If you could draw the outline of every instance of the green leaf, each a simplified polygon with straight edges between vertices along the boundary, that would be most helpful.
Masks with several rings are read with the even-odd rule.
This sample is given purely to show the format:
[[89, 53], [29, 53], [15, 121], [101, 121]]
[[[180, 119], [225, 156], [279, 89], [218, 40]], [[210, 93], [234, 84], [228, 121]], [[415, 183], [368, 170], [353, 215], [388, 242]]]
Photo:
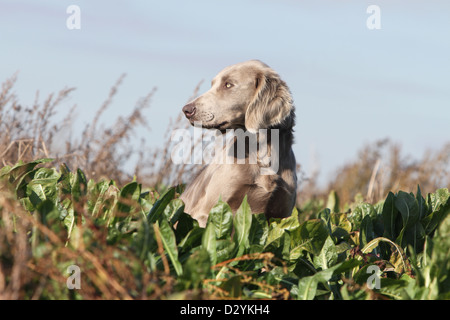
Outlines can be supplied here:
[[235, 242], [230, 239], [225, 239], [221, 240], [216, 240], [216, 254], [215, 252], [216, 258], [216, 263], [218, 263], [234, 258], [233, 254], [235, 251]]
[[450, 212], [450, 194], [447, 188], [442, 189], [438, 189], [434, 194], [428, 194], [428, 206], [430, 207], [431, 213], [422, 219], [421, 223], [422, 223], [426, 235], [431, 235], [438, 226], [445, 218]]
[[370, 216], [365, 216], [362, 221], [361, 223], [360, 230], [360, 237], [359, 242], [361, 247], [364, 247], [365, 245], [376, 237], [373, 228], [373, 224], [371, 219]]
[[222, 290], [224, 290], [228, 293], [229, 297], [236, 298], [241, 297], [242, 293], [242, 288], [243, 286], [241, 280], [242, 275], [235, 275], [237, 276], [233, 276], [222, 284], [221, 286]]
[[358, 228], [359, 230], [360, 224], [364, 218], [364, 217], [369, 216], [372, 220], [376, 220], [377, 213], [373, 205], [372, 205], [368, 203], [358, 203], [356, 207], [353, 210], [349, 218], [353, 225], [356, 231]]
[[414, 243], [417, 238], [421, 237], [420, 230], [415, 224], [419, 221], [419, 207], [417, 201], [414, 196], [406, 192], [400, 191], [397, 195], [395, 202], [395, 206], [402, 216], [403, 226], [401, 230], [399, 235], [396, 240], [396, 243], [400, 244], [404, 248], [406, 248], [408, 244]]
[[119, 212], [126, 213], [130, 213], [132, 210], [133, 206], [136, 206], [139, 202], [141, 191], [141, 185], [140, 185], [136, 182], [132, 182], [127, 184], [120, 190], [119, 199], [119, 200], [117, 204], [117, 208]]
[[105, 204], [106, 198], [106, 194], [112, 182], [104, 181], [94, 185], [93, 187], [88, 190], [90, 190], [89, 195], [88, 205], [92, 214], [94, 217], [98, 215], [101, 211]]
[[184, 212], [184, 208], [185, 208], [184, 202], [180, 199], [174, 199], [169, 202], [169, 203], [164, 210], [164, 214], [166, 217], [168, 221], [170, 221], [171, 225], [173, 225], [177, 222], [180, 217]]
[[249, 234], [249, 242], [251, 245], [255, 245], [264, 246], [267, 240], [269, 232], [269, 229], [265, 215], [262, 213], [260, 214], [253, 214], [252, 217], [252, 222]]
[[[354, 259], [350, 259], [337, 264], [327, 269], [321, 271], [311, 276], [301, 278], [299, 281], [298, 290], [298, 299], [305, 300], [313, 300], [317, 292], [317, 284], [322, 283], [327, 287], [328, 287], [327, 283], [335, 276], [340, 275], [355, 268], [360, 265], [360, 262]], [[330, 287], [326, 289], [331, 290]]]
[[217, 262], [217, 248], [216, 237], [215, 226], [212, 224], [207, 224], [205, 231], [203, 234], [202, 239], [202, 248], [206, 250], [208, 252], [210, 259], [211, 265], [215, 265]]
[[435, 193], [431, 194], [429, 194], [429, 199], [428, 203], [431, 208], [432, 211], [438, 211], [440, 207], [444, 206], [449, 203], [448, 202], [450, 197], [450, 193], [448, 189], [446, 188], [441, 188], [443, 189], [438, 189]]
[[160, 197], [155, 203], [150, 211], [147, 216], [149, 223], [153, 223], [160, 220], [164, 216], [163, 214], [166, 207], [174, 197], [175, 195], [175, 188], [169, 188], [166, 192], [166, 193], [161, 196]]
[[212, 224], [214, 227], [217, 239], [231, 238], [231, 233], [233, 225], [233, 216], [232, 211], [229, 205], [223, 201], [219, 200], [219, 201], [211, 210], [209, 214], [208, 220], [208, 224]]
[[82, 197], [86, 195], [87, 189], [87, 180], [85, 174], [79, 169], [78, 168], [76, 173], [73, 177], [71, 183], [72, 188], [71, 190], [74, 201], [79, 201]]
[[340, 209], [339, 198], [335, 190], [332, 190], [329, 194], [327, 202], [326, 208], [330, 209], [331, 213], [339, 213]]
[[271, 222], [269, 226], [268, 231], [267, 239], [265, 243], [265, 248], [268, 248], [269, 246], [273, 246], [277, 247], [281, 239], [284, 235], [286, 231], [293, 231], [299, 228], [300, 225], [298, 219], [298, 211], [294, 210], [292, 216], [282, 219], [270, 219]]
[[419, 218], [420, 220], [424, 218], [427, 214], [428, 212], [428, 208], [426, 204], [426, 202], [421, 193], [421, 190], [418, 184], [417, 188], [416, 199], [418, 204], [419, 210]]
[[209, 253], [205, 249], [201, 248], [200, 250], [195, 250], [189, 257], [183, 265], [183, 271], [182, 279], [185, 285], [185, 289], [189, 289], [191, 286], [195, 289], [196, 288], [201, 288], [203, 280], [208, 278], [210, 274], [211, 266]]
[[298, 289], [298, 300], [313, 300], [316, 294], [317, 289], [318, 281], [317, 277], [313, 276], [307, 276], [309, 277], [304, 277], [299, 280]]
[[328, 236], [321, 250], [319, 255], [315, 255], [313, 261], [314, 259], [314, 265], [316, 268], [320, 268], [323, 270], [327, 269], [336, 264], [338, 257], [336, 246], [333, 241], [331, 237], [332, 236]]
[[249, 232], [251, 227], [252, 221], [252, 213], [249, 205], [247, 201], [247, 196], [245, 196], [241, 205], [237, 211], [234, 218], [234, 229], [235, 231], [234, 238], [238, 252], [236, 256], [240, 256], [250, 247], [249, 236]]
[[394, 240], [396, 239], [397, 235], [395, 232], [396, 228], [395, 227], [395, 223], [397, 219], [398, 211], [395, 206], [395, 202], [396, 196], [390, 191], [384, 203], [382, 211], [382, 215], [384, 227], [384, 237]]
[[[200, 246], [202, 243], [203, 236], [205, 231], [205, 228], [200, 228], [197, 224], [194, 228], [187, 232], [183, 239], [179, 242], [179, 247], [183, 249], [185, 251], [189, 250], [190, 248], [194, 248]], [[180, 228], [180, 224], [178, 224], [177, 227], [177, 235], [179, 235]], [[188, 216], [187, 213], [186, 216]]]
[[352, 226], [351, 222], [347, 219], [347, 214], [339, 213], [334, 213], [330, 215], [330, 221], [332, 224], [331, 229], [331, 233], [335, 242], [348, 239], [352, 230]]
[[332, 216], [331, 210], [329, 208], [325, 208], [319, 213], [318, 218], [322, 219], [325, 223], [327, 227], [329, 235], [330, 234], [332, 234], [332, 222], [331, 224]]
[[284, 218], [279, 220], [278, 224], [279, 228], [284, 229], [282, 230], [287, 230], [291, 231], [296, 229], [298, 228], [300, 224], [298, 218], [298, 212], [295, 210], [293, 210], [292, 214], [290, 217]]
[[56, 184], [60, 176], [55, 169], [44, 168], [40, 168], [33, 172], [33, 178], [26, 186], [26, 193], [28, 196], [31, 203], [35, 207], [31, 210], [34, 210], [38, 204], [48, 199], [54, 203], [57, 202], [57, 188]]
[[159, 233], [162, 242], [165, 250], [167, 253], [174, 267], [175, 271], [178, 276], [182, 275], [183, 271], [181, 264], [178, 259], [178, 253], [175, 235], [172, 229], [169, 224], [167, 220], [162, 220], [154, 224], [155, 233]]
[[1, 177], [8, 177], [8, 181], [14, 185], [16, 190], [21, 186], [22, 180], [27, 174], [34, 170], [37, 164], [48, 163], [54, 160], [46, 157], [45, 159], [40, 159], [30, 162], [24, 164], [21, 160], [15, 165], [7, 170], [2, 170]]
[[414, 293], [410, 296], [409, 295], [411, 290], [414, 286], [414, 279], [404, 273], [399, 279], [383, 278], [380, 279], [380, 287], [379, 292], [384, 295], [391, 298], [396, 300], [415, 299], [418, 291], [413, 289]]
[[291, 246], [292, 250], [305, 250], [315, 255], [320, 254], [322, 248], [325, 242], [329, 235], [328, 229], [326, 226], [324, 221], [320, 219], [312, 219], [304, 222], [296, 229], [291, 232]]
[[156, 252], [157, 247], [157, 243], [155, 237], [155, 233], [154, 229], [148, 223], [145, 217], [141, 219], [140, 224], [136, 233], [135, 233], [131, 243], [132, 244], [132, 248], [136, 251], [138, 256], [141, 260], [146, 261], [152, 252]]
[[187, 234], [193, 230], [195, 225], [198, 227], [198, 224], [196, 220], [195, 220], [189, 215], [183, 212], [179, 216], [177, 220], [176, 229], [176, 233], [177, 241], [181, 247], [181, 242], [183, 238], [185, 238]]

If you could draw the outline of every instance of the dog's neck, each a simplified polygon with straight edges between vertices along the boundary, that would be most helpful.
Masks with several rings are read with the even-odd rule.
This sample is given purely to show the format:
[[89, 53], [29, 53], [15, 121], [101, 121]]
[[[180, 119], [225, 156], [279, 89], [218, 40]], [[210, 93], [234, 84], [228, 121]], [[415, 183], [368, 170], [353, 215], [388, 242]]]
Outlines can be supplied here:
[[240, 131], [244, 135], [235, 134], [232, 146], [234, 157], [242, 162], [245, 157], [245, 163], [256, 163], [262, 168], [273, 168], [274, 162], [277, 162], [276, 168], [274, 169], [276, 173], [279, 167], [286, 159], [290, 159], [292, 154], [293, 134], [293, 126], [295, 119], [292, 111], [290, 116], [286, 118], [283, 122], [266, 129], [260, 129], [256, 134], [252, 134], [248, 131]]
[[[295, 117], [294, 108], [292, 108], [290, 115], [284, 119], [281, 123], [269, 128], [272, 133], [272, 129], [278, 130], [280, 147], [280, 151], [282, 150], [285, 152], [289, 153], [292, 145], [294, 142], [293, 128], [295, 124]], [[286, 154], [280, 154], [280, 156], [284, 156]]]

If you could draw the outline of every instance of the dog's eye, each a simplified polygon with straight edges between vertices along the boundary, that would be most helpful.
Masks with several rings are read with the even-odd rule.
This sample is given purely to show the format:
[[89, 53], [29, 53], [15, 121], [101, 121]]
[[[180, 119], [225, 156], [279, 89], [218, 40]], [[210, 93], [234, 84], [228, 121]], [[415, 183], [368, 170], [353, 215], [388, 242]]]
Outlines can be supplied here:
[[230, 84], [232, 83], [226, 82], [224, 86], [224, 87], [228, 89], [232, 87], [234, 85]]

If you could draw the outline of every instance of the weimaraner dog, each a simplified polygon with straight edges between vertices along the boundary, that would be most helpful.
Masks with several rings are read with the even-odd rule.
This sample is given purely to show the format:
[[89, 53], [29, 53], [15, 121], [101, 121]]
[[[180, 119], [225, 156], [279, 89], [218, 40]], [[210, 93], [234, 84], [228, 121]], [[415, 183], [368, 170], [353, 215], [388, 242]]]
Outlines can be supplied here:
[[253, 213], [264, 213], [267, 218], [280, 218], [289, 216], [295, 204], [297, 183], [295, 158], [292, 149], [295, 118], [293, 100], [288, 87], [275, 71], [261, 61], [253, 60], [226, 67], [213, 79], [211, 88], [205, 93], [183, 107], [183, 112], [191, 124], [200, 123], [203, 128], [216, 129], [222, 133], [232, 130], [244, 132], [244, 137], [251, 141], [253, 136], [258, 141], [264, 138], [266, 153], [276, 165], [275, 170], [269, 171], [267, 162], [261, 161], [256, 154], [257, 161], [250, 161], [255, 149], [245, 146], [239, 160], [239, 150], [242, 146], [235, 137], [227, 151], [227, 155], [231, 152], [236, 161], [223, 163], [213, 163], [206, 165], [187, 187], [181, 198], [185, 204], [185, 211], [198, 221], [200, 226], [205, 227], [211, 208], [221, 199], [229, 204], [234, 213], [240, 207], [245, 195]]

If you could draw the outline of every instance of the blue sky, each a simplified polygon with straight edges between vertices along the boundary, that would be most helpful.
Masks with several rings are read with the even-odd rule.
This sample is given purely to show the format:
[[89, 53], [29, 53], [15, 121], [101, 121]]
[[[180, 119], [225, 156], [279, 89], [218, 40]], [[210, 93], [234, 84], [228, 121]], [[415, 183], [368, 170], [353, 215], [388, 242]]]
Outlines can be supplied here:
[[[213, 76], [225, 66], [250, 59], [260, 59], [275, 69], [288, 84], [294, 97], [297, 115], [295, 154], [307, 173], [315, 166], [320, 167], [322, 179], [326, 179], [335, 168], [356, 157], [357, 151], [366, 143], [387, 137], [402, 145], [404, 153], [419, 159], [428, 148], [437, 149], [450, 139], [450, 1], [364, 1], [360, 0], [338, 1], [270, 1], [266, 0], [240, 1], [150, 1], [60, 0], [56, 1], [2, 0], [0, 4], [0, 82], [19, 71], [15, 92], [23, 104], [32, 104], [38, 89], [42, 101], [49, 94], [66, 87], [77, 87], [62, 109], [77, 105], [76, 118], [80, 125], [92, 118], [121, 74], [128, 74], [103, 122], [114, 121], [118, 115], [127, 115], [138, 99], [158, 87], [146, 116], [152, 131], [144, 133], [149, 144], [161, 145], [169, 120], [177, 116], [199, 82], [203, 80], [200, 91], [206, 91]], [[68, 5], [78, 5], [81, 11], [81, 30], [69, 30], [66, 26]], [[381, 30], [369, 30], [365, 23], [370, 15], [366, 12], [368, 5], [377, 5], [381, 10]], [[60, 110], [61, 116], [68, 110]]]

